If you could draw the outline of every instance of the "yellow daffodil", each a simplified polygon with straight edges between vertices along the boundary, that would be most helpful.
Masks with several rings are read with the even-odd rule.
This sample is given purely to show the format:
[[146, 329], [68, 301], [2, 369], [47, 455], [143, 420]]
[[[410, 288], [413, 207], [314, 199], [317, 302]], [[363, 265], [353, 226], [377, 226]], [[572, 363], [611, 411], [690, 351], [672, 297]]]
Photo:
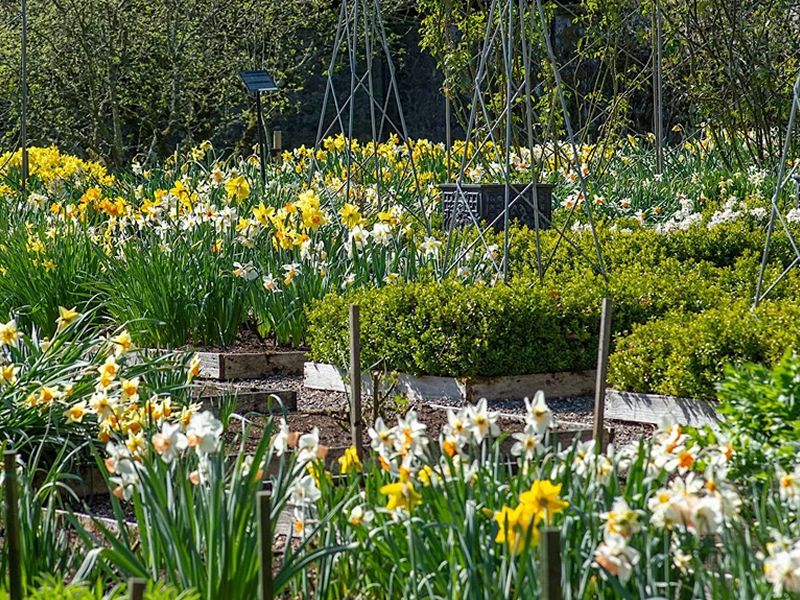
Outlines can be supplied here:
[[344, 475], [350, 473], [358, 473], [363, 472], [363, 465], [359, 457], [355, 446], [350, 446], [338, 460], [340, 467], [340, 473]]
[[343, 207], [339, 212], [343, 223], [348, 229], [352, 229], [360, 224], [362, 220], [358, 207], [349, 203], [345, 203]]
[[540, 536], [538, 525], [542, 518], [541, 514], [534, 511], [531, 507], [520, 503], [515, 509], [504, 505], [500, 511], [495, 513], [494, 517], [499, 527], [495, 542], [502, 544], [507, 544], [511, 552], [516, 555], [521, 553], [527, 546], [528, 539], [533, 544], [537, 544]]
[[0, 382], [5, 384], [12, 385], [16, 382], [20, 367], [16, 366], [12, 364], [8, 364], [0, 366]]
[[399, 481], [397, 482], [385, 485], [380, 488], [380, 493], [388, 496], [388, 500], [386, 508], [390, 511], [401, 510], [409, 511], [422, 502], [421, 496], [415, 490], [412, 482], [408, 481]]
[[537, 480], [533, 482], [530, 490], [522, 493], [519, 500], [525, 505], [532, 509], [537, 514], [542, 514], [549, 523], [553, 516], [564, 509], [569, 506], [568, 502], [560, 498], [562, 484], [554, 484], [548, 480]]
[[81, 314], [76, 311], [75, 307], [69, 309], [59, 306], [58, 308], [59, 316], [56, 322], [59, 330], [63, 330], [75, 321]]
[[225, 185], [225, 187], [228, 199], [232, 199], [241, 202], [250, 196], [250, 186], [245, 177], [240, 175], [240, 176], [230, 179]]

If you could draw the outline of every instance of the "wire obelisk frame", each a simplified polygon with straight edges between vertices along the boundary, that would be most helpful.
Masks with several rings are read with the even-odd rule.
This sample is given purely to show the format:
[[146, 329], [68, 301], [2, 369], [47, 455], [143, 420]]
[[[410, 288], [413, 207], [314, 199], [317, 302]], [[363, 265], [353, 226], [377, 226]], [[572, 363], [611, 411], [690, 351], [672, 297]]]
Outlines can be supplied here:
[[[798, 167], [796, 163], [787, 174], [787, 161], [800, 107], [800, 76], [793, 87], [793, 97], [784, 144], [777, 173], [776, 187], [771, 200], [771, 210], [766, 235], [765, 245], [761, 261], [754, 302], [755, 307], [778, 285], [791, 270], [800, 264], [800, 250], [779, 206], [779, 199], [784, 187], [793, 179]], [[771, 284], [762, 292], [769, 256], [770, 247], [776, 224], [776, 219], [785, 233], [795, 254], [795, 258], [791, 262]]]
[[[322, 170], [316, 158], [324, 138], [341, 133], [345, 140], [346, 168], [343, 184], [330, 197], [342, 196], [349, 201], [351, 197], [351, 187], [357, 173], [369, 173], [375, 182], [378, 201], [382, 207], [393, 201], [400, 201], [396, 191], [383, 185], [378, 156], [378, 144], [389, 135], [394, 134], [398, 137], [406, 153], [407, 172], [402, 174], [401, 181], [409, 181], [418, 204], [404, 207], [430, 230], [430, 225], [422, 191], [414, 163], [413, 154], [397, 82], [395, 69], [384, 24], [381, 0], [342, 0], [317, 133], [314, 154], [311, 160], [310, 179]], [[357, 118], [356, 105], [359, 100], [368, 106], [371, 151], [366, 158], [360, 158], [352, 151]], [[389, 80], [384, 82], [385, 93], [379, 94], [376, 88], [376, 66], [380, 66]], [[349, 72], [349, 84], [337, 83], [336, 71], [344, 61]]]
[[[493, 262], [499, 277], [507, 278], [509, 274], [509, 222], [516, 205], [526, 203], [533, 216], [536, 245], [536, 268], [540, 278], [544, 276], [555, 257], [560, 244], [564, 241], [580, 253], [580, 248], [569, 239], [570, 226], [577, 204], [572, 206], [564, 224], [559, 227], [552, 223], [540, 209], [536, 159], [536, 141], [534, 131], [534, 93], [542, 84], [534, 84], [533, 76], [538, 63], [534, 59], [535, 48], [532, 39], [535, 33], [542, 40], [555, 83], [575, 170], [579, 179], [583, 199], [588, 199], [585, 177], [582, 172], [576, 142], [564, 93], [558, 62], [553, 48], [541, 3], [528, 0], [493, 0], [488, 10], [483, 46], [477, 57], [477, 64], [466, 134], [465, 150], [455, 184], [454, 212], [465, 222], [472, 223], [478, 230], [478, 236], [464, 248], [450, 244], [451, 228], [446, 248], [458, 248], [443, 263], [444, 274], [456, 267], [460, 260], [478, 244], [483, 242], [491, 258], [486, 234], [502, 220], [504, 233], [502, 260]], [[503, 212], [486, 225], [479, 222], [480, 217], [465, 186], [469, 183], [468, 173], [482, 159], [501, 166], [497, 173], [492, 173], [504, 187]], [[590, 202], [585, 203], [596, 253], [595, 267], [602, 276], [606, 274], [600, 245], [597, 238]], [[541, 229], [551, 227], [557, 231], [558, 239], [553, 250], [544, 257], [541, 241]], [[492, 82], [496, 75], [490, 65], [492, 57], [499, 57], [505, 81], [504, 90], [492, 89]], [[529, 169], [516, 169], [515, 160], [530, 161]], [[490, 110], [498, 106], [496, 99], [499, 93], [503, 94], [501, 110]]]

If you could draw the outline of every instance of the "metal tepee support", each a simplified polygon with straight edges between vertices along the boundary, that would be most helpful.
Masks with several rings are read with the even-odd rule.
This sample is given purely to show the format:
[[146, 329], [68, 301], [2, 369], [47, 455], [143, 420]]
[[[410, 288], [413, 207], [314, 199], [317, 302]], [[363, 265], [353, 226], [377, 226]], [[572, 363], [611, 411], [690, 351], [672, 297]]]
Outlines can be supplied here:
[[[800, 112], [800, 76], [793, 87], [793, 96], [784, 144], [777, 172], [777, 178], [776, 187], [771, 200], [771, 210], [766, 235], [765, 247], [762, 256], [754, 301], [754, 306], [756, 306], [769, 295], [772, 290], [780, 283], [791, 270], [800, 264], [800, 251], [792, 233], [779, 206], [779, 198], [785, 186], [794, 179], [798, 168], [796, 163], [787, 174], [787, 162], [792, 138], [794, 134], [798, 112]], [[769, 286], [762, 293], [769, 256], [770, 247], [773, 233], [776, 227], [776, 219], [785, 233], [795, 254], [795, 258], [791, 262]]]
[[[552, 69], [575, 169], [579, 179], [595, 247], [596, 261], [593, 265], [605, 278], [605, 268], [577, 147], [577, 142], [564, 94], [559, 67], [540, 0], [493, 0], [488, 10], [483, 46], [477, 58], [477, 68], [466, 134], [465, 150], [455, 184], [455, 212], [460, 214], [463, 221], [475, 225], [479, 235], [464, 248], [460, 248], [443, 262], [443, 275], [453, 269], [478, 243], [483, 243], [488, 252], [487, 232], [502, 218], [504, 231], [502, 259], [493, 263], [498, 275], [507, 278], [509, 273], [509, 221], [516, 206], [527, 202], [534, 217], [534, 230], [536, 241], [536, 267], [539, 277], [543, 278], [554, 259], [559, 246], [564, 241], [581, 253], [580, 248], [569, 239], [570, 227], [577, 205], [571, 208], [564, 224], [557, 228], [540, 210], [537, 175], [541, 165], [536, 165], [533, 96], [541, 85], [533, 81], [535, 69], [533, 35], [538, 34], [544, 42], [547, 59]], [[480, 224], [475, 205], [465, 187], [469, 179], [467, 175], [481, 157], [482, 152], [489, 152], [491, 162], [500, 165], [499, 177], [504, 189], [503, 212], [484, 227]], [[490, 95], [499, 93], [498, 89], [491, 89], [492, 79], [496, 74], [490, 66], [490, 60], [499, 55], [505, 80], [504, 102], [499, 112], [490, 110]], [[550, 225], [559, 234], [555, 247], [547, 257], [543, 256], [540, 230]], [[512, 158], [530, 161], [524, 180], [516, 177]], [[454, 246], [448, 237], [447, 249]]]
[[[316, 173], [321, 171], [317, 156], [324, 139], [332, 135], [341, 134], [345, 140], [346, 168], [341, 186], [330, 195], [330, 201], [343, 195], [346, 200], [350, 200], [352, 183], [361, 176], [370, 175], [377, 188], [378, 201], [382, 207], [391, 201], [399, 201], [397, 190], [387, 188], [383, 183], [378, 152], [378, 144], [391, 134], [397, 135], [405, 151], [408, 169], [400, 178], [404, 185], [410, 185], [419, 204], [404, 207], [430, 230], [430, 226], [422, 192], [413, 157], [413, 151], [400, 98], [395, 69], [384, 25], [381, 0], [343, 0], [332, 52], [309, 177], [311, 181]], [[352, 150], [357, 119], [356, 104], [359, 99], [366, 101], [369, 117], [371, 151], [365, 159], [359, 159]], [[344, 62], [349, 72], [349, 86], [337, 84], [336, 71]], [[383, 95], [376, 88], [376, 71], [382, 68], [389, 81], [384, 81]]]

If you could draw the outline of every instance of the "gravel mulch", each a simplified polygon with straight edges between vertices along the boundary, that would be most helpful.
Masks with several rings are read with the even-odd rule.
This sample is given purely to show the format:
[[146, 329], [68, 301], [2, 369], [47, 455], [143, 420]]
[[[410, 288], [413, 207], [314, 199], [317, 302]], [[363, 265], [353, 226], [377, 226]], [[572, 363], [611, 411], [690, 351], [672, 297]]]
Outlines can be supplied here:
[[[348, 398], [347, 394], [307, 389], [303, 387], [303, 377], [281, 375], [258, 380], [251, 380], [235, 384], [243, 389], [278, 389], [298, 391], [298, 410], [287, 417], [291, 430], [305, 432], [316, 426], [320, 431], [322, 443], [330, 446], [347, 444], [349, 438], [347, 427]], [[594, 401], [592, 397], [573, 397], [569, 398], [551, 398], [547, 400], [557, 422], [591, 426], [593, 422], [593, 407]], [[445, 398], [433, 403], [410, 403], [404, 407], [398, 407], [400, 413], [412, 408], [417, 411], [419, 420], [427, 424], [430, 437], [436, 437], [446, 421], [446, 411], [434, 409], [430, 405], [460, 407], [465, 402]], [[637, 442], [643, 437], [649, 437], [655, 429], [654, 425], [617, 421], [607, 421], [607, 426], [614, 429], [614, 444], [618, 449]], [[511, 416], [524, 414], [525, 408], [522, 400], [492, 401], [489, 409]], [[499, 424], [506, 431], [516, 431], [520, 429], [518, 420], [504, 417]], [[371, 398], [365, 397], [363, 401], [367, 423], [372, 424], [372, 415]], [[394, 415], [391, 410], [383, 410], [391, 419]]]

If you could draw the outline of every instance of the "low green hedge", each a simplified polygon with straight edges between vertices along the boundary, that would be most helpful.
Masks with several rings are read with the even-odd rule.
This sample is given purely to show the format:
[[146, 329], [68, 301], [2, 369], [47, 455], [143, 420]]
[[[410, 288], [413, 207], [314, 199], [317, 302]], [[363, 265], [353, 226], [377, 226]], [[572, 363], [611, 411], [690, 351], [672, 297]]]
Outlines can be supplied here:
[[597, 345], [599, 290], [589, 286], [560, 293], [538, 286], [515, 285], [511, 286], [463, 285], [454, 281], [440, 284], [395, 284], [381, 289], [358, 292], [348, 296], [331, 295], [315, 305], [309, 316], [309, 337], [313, 360], [344, 365], [348, 352], [348, 307], [351, 302], [361, 306], [362, 360], [365, 366], [383, 362], [389, 368], [418, 375], [492, 376], [591, 368]]
[[388, 368], [417, 375], [465, 376], [484, 377], [590, 369], [596, 364], [601, 298], [608, 295], [614, 302], [613, 329], [616, 335], [626, 335], [634, 324], [646, 322], [673, 310], [696, 313], [731, 299], [721, 285], [723, 271], [705, 263], [681, 263], [674, 259], [665, 259], [652, 269], [631, 265], [616, 272], [607, 285], [601, 277], [587, 270], [555, 274], [544, 283], [521, 277], [506, 285], [465, 285], [455, 282], [436, 284], [408, 283], [355, 292], [348, 295], [329, 295], [310, 310], [308, 337], [314, 361], [345, 365], [348, 357], [348, 304], [361, 305], [363, 361], [367, 366], [381, 362]]
[[616, 349], [610, 358], [609, 383], [612, 387], [628, 391], [657, 393], [685, 397], [712, 399], [716, 398], [716, 385], [722, 380], [726, 364], [750, 363], [777, 364], [787, 350], [797, 349], [800, 342], [800, 306], [790, 301], [766, 301], [753, 310], [750, 302], [741, 300], [694, 314], [683, 311], [674, 311], [660, 319], [633, 327], [632, 334], [617, 340]]

